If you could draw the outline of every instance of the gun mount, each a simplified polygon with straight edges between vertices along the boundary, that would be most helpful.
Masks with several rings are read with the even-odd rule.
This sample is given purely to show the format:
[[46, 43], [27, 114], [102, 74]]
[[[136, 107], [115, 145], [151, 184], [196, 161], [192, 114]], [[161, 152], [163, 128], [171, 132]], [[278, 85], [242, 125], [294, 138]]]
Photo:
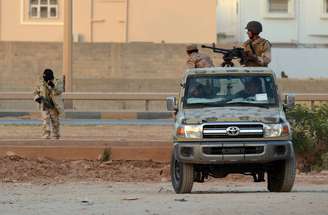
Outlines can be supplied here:
[[204, 45], [200, 46], [203, 48], [210, 49], [215, 53], [218, 53], [223, 54], [223, 58], [224, 62], [220, 65], [223, 67], [234, 67], [234, 63], [231, 61], [234, 59], [240, 59], [240, 64], [245, 64], [247, 60], [245, 53], [243, 48], [239, 48], [235, 47], [232, 49], [225, 49], [216, 47], [216, 44], [214, 43], [213, 42], [212, 46], [208, 46]]

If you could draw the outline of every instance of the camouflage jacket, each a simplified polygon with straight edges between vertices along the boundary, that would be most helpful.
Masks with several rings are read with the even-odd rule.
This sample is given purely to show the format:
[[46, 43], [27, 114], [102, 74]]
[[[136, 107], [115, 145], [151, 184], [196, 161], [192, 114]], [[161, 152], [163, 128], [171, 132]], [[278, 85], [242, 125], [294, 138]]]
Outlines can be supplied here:
[[193, 52], [189, 57], [187, 61], [187, 64], [188, 68], [201, 68], [212, 67], [214, 66], [213, 62], [209, 56], [206, 54]]
[[[45, 99], [53, 102], [54, 108], [55, 109], [57, 110], [59, 114], [62, 114], [63, 112], [63, 102], [61, 94], [62, 94], [63, 90], [63, 84], [61, 80], [57, 79], [56, 79], [53, 81], [56, 87], [52, 88], [43, 80], [40, 81], [39, 85], [35, 88], [34, 93], [36, 95], [41, 96]], [[45, 110], [47, 109], [44, 104], [44, 102], [41, 102], [40, 107], [41, 110]]]
[[[254, 41], [250, 40], [248, 40], [242, 44], [242, 48], [244, 48], [245, 52], [251, 54], [255, 55], [257, 56], [257, 60], [249, 60], [246, 64], [245, 62], [245, 66], [250, 67], [267, 67], [268, 65], [271, 61], [271, 45], [269, 41], [265, 39], [261, 38], [259, 38]], [[252, 48], [253, 46], [253, 50]]]

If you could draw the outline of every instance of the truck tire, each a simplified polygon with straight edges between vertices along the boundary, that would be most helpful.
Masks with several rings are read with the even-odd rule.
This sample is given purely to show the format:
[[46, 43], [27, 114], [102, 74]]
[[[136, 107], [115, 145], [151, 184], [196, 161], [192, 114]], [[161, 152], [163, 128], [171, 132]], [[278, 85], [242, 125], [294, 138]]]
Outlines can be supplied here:
[[180, 162], [175, 158], [174, 152], [172, 153], [171, 162], [171, 178], [172, 184], [174, 189], [177, 194], [188, 193], [190, 193], [192, 189], [193, 185], [194, 174], [193, 169], [193, 165]]
[[293, 154], [290, 159], [279, 162], [274, 165], [272, 169], [268, 171], [268, 190], [271, 192], [290, 192], [292, 189], [294, 183], [296, 172], [296, 166], [295, 157]]

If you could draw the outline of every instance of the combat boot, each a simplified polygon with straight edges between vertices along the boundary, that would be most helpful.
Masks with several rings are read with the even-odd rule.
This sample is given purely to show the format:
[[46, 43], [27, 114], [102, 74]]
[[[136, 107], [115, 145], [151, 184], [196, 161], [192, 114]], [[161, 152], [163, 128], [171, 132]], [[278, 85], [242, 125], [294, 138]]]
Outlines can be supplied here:
[[45, 139], [50, 139], [50, 131], [44, 131], [42, 135], [42, 138]]

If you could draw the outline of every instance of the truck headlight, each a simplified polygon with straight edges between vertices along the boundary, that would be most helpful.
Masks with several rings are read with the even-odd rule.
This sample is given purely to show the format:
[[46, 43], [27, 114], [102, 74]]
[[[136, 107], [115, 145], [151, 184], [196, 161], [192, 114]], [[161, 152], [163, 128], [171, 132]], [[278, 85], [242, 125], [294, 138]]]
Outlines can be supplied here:
[[177, 136], [187, 138], [202, 138], [202, 126], [200, 125], [185, 125], [178, 127], [177, 132]]
[[267, 137], [275, 137], [288, 136], [290, 131], [289, 126], [288, 124], [265, 124], [264, 127], [264, 136]]

